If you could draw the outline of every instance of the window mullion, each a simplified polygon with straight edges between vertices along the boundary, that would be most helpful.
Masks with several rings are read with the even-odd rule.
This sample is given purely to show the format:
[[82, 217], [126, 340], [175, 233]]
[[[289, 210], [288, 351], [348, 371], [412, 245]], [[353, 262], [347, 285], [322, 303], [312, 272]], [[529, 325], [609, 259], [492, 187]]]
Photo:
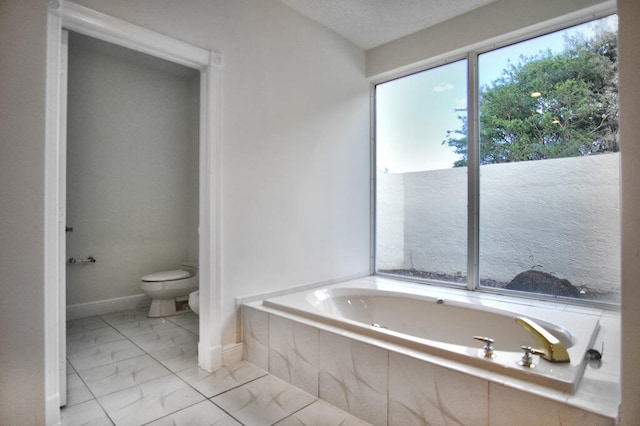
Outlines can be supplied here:
[[470, 52], [468, 56], [467, 89], [467, 132], [467, 138], [468, 162], [467, 166], [468, 178], [467, 228], [468, 232], [467, 259], [467, 286], [469, 290], [479, 289], [479, 178], [480, 173], [479, 160], [478, 105], [478, 52]]

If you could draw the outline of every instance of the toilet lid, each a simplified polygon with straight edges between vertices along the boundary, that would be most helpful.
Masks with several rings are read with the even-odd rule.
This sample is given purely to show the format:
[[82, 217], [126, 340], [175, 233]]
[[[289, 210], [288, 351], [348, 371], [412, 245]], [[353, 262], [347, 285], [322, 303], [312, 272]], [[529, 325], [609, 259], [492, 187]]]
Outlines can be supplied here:
[[150, 274], [142, 277], [142, 281], [151, 282], [156, 282], [169, 281], [183, 279], [190, 277], [192, 275], [188, 271], [182, 270], [172, 270], [170, 271], [164, 271]]

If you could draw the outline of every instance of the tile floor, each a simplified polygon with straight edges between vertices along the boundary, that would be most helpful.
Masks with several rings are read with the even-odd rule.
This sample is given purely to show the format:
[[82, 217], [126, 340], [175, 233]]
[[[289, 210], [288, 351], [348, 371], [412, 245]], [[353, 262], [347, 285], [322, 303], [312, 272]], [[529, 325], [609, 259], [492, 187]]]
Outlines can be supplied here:
[[268, 425], [345, 425], [362, 426], [366, 423], [328, 404], [248, 363], [244, 362], [210, 373], [197, 367], [198, 317], [191, 313], [160, 319], [146, 318], [146, 308], [67, 321], [67, 405], [62, 411], [62, 425]]

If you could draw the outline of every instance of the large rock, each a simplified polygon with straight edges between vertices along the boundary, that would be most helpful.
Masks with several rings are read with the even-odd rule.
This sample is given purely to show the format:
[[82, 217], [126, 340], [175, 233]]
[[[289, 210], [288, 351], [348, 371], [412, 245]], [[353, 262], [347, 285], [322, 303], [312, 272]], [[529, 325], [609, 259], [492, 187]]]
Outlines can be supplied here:
[[517, 275], [506, 287], [506, 289], [546, 294], [557, 296], [573, 297], [575, 298], [580, 297], [580, 293], [578, 289], [571, 284], [568, 280], [558, 278], [548, 273], [535, 270], [528, 270]]

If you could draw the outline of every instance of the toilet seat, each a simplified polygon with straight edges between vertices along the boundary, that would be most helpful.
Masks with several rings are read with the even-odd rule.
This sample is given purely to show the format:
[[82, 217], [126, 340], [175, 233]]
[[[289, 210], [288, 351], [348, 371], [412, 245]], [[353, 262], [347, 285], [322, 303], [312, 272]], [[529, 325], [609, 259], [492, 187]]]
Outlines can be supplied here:
[[141, 281], [148, 282], [156, 282], [173, 281], [188, 278], [192, 275], [188, 271], [182, 270], [173, 270], [169, 271], [165, 271], [153, 273], [142, 277]]

